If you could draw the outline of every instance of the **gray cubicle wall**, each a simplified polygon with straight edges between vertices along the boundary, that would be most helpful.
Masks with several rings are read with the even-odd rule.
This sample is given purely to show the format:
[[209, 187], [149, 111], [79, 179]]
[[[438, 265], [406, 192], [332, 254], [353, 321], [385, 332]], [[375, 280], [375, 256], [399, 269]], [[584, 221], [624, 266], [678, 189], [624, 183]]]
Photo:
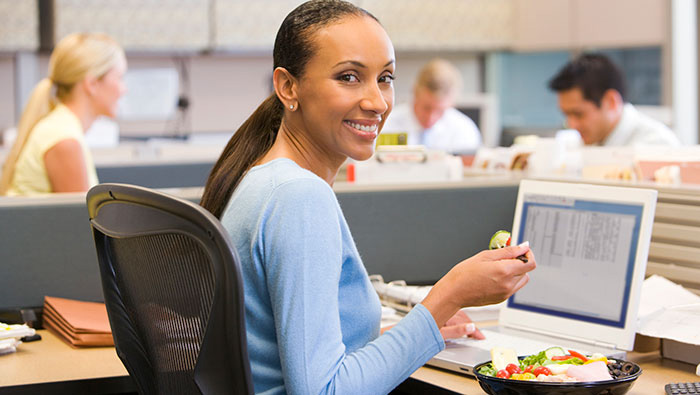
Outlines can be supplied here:
[[84, 195], [60, 198], [28, 198], [24, 204], [20, 198], [0, 198], [0, 310], [18, 307], [30, 307], [43, 305], [43, 295], [72, 298], [90, 301], [103, 301], [95, 248], [92, 238]]
[[[354, 188], [345, 188], [336, 192], [369, 274], [382, 274], [386, 280], [402, 279], [412, 283], [432, 283], [443, 275], [452, 265], [486, 247], [492, 233], [500, 228], [509, 229], [512, 224], [513, 213], [518, 185], [494, 186], [471, 186], [460, 184], [448, 188], [404, 187], [385, 190]], [[15, 198], [0, 198], [0, 311], [23, 307], [41, 306], [45, 295], [92, 301], [103, 301], [97, 262], [84, 195], [63, 197], [19, 199]], [[199, 198], [191, 193], [186, 198], [196, 202]]]
[[200, 187], [204, 186], [211, 170], [214, 165], [214, 161], [209, 162], [175, 163], [165, 163], [142, 165], [101, 166], [97, 168], [97, 174], [101, 183], [119, 183], [132, 184], [152, 188], [173, 188]]
[[512, 185], [472, 186], [463, 184], [450, 188], [428, 188], [378, 191], [342, 192], [336, 193], [358, 248], [369, 274], [381, 274], [386, 281], [403, 280], [411, 284], [433, 284], [455, 264], [486, 248], [493, 233], [499, 229], [511, 229], [517, 195], [517, 183]]

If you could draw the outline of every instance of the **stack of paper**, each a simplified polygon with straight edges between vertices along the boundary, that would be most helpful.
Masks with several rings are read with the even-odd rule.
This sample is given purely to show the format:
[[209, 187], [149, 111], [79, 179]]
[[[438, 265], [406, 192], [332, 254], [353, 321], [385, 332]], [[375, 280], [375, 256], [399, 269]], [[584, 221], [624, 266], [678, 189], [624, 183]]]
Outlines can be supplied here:
[[51, 330], [73, 346], [110, 346], [114, 344], [105, 304], [103, 303], [85, 302], [61, 298], [46, 296], [44, 304], [43, 323], [46, 328]]
[[638, 327], [637, 332], [647, 336], [673, 340], [693, 345], [700, 345], [700, 301], [700, 297], [663, 277], [653, 275], [645, 280], [642, 286], [642, 291], [638, 316]]

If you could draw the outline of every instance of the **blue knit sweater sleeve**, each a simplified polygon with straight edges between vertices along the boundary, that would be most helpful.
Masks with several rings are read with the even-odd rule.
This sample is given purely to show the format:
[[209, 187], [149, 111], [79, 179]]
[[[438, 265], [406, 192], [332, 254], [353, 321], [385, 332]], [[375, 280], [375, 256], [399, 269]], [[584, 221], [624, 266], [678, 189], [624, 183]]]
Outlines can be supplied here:
[[340, 306], [354, 303], [339, 294], [339, 286], [358, 287], [358, 291], [366, 291], [366, 282], [355, 279], [345, 284], [340, 283], [346, 281], [341, 274], [345, 265], [351, 265], [346, 256], [348, 242], [355, 247], [349, 233], [342, 231], [346, 225], [332, 189], [320, 179], [300, 178], [278, 185], [271, 194], [259, 227], [257, 244], [262, 258], [274, 321], [280, 363], [286, 391], [293, 394], [319, 394], [323, 393], [360, 394], [387, 393], [443, 348], [444, 342], [430, 313], [421, 304], [411, 311], [399, 324], [383, 335], [366, 340], [361, 347], [351, 350], [346, 349], [348, 342], [358, 340], [344, 338], [341, 321]]

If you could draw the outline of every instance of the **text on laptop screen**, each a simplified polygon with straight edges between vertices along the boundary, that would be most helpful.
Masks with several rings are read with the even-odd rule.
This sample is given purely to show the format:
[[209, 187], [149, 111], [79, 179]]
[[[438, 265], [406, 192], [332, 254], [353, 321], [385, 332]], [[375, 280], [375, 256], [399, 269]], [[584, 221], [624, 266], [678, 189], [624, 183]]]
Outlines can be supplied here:
[[537, 269], [530, 273], [530, 282], [508, 300], [509, 307], [622, 328], [625, 321], [643, 209], [642, 205], [625, 204], [567, 197], [533, 194], [525, 194], [523, 202], [518, 243], [528, 240], [537, 260]]

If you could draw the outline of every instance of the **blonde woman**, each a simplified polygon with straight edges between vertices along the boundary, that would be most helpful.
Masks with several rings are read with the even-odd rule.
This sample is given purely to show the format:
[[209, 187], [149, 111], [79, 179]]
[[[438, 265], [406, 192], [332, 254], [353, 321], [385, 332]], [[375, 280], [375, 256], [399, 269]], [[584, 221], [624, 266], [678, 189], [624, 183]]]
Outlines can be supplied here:
[[122, 77], [126, 71], [126, 59], [122, 48], [107, 35], [96, 33], [76, 33], [67, 36], [57, 44], [50, 58], [48, 76], [37, 84], [20, 119], [17, 138], [4, 164], [0, 181], [0, 195], [21, 196], [60, 192], [86, 191], [98, 182], [92, 158], [85, 141], [84, 134], [99, 115], [115, 118], [118, 99], [126, 92]]

